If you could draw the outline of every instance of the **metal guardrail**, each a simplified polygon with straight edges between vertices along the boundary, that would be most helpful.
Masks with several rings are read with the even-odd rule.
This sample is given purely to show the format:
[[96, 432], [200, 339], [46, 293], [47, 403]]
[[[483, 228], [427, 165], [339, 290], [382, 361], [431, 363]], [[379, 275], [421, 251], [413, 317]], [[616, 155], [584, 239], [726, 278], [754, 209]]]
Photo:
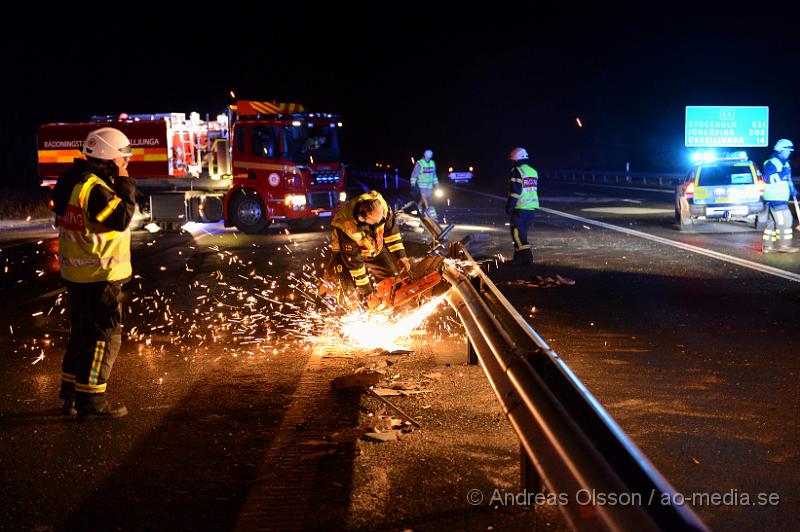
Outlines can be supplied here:
[[[561, 359], [531, 327], [509, 302], [460, 243], [450, 244], [449, 255], [467, 265], [467, 272], [453, 266], [446, 267], [443, 275], [452, 286], [446, 297], [464, 325], [468, 336], [469, 352], [480, 363], [520, 441], [522, 484], [527, 493], [540, 492], [544, 486], [551, 494], [567, 494], [566, 504], [559, 504], [559, 508], [571, 527], [578, 530], [708, 530], [689, 507], [684, 505], [681, 497], [633, 443]], [[423, 213], [426, 228], [436, 244], [446, 238], [445, 230]], [[618, 504], [607, 504], [612, 496]]]
[[564, 181], [609, 184], [623, 186], [643, 186], [673, 189], [685, 178], [687, 174], [644, 172], [625, 172], [578, 170], [549, 170], [540, 172], [543, 178]]
[[[678, 186], [686, 177], [686, 173], [631, 172], [582, 170], [545, 170], [540, 173], [543, 178], [559, 181], [565, 181], [607, 184], [623, 186], [644, 186], [662, 188], [671, 190]], [[792, 180], [796, 185], [800, 184], [800, 176], [793, 176]]]
[[368, 181], [373, 188], [378, 188], [382, 185], [382, 190], [386, 191], [391, 189], [398, 190], [408, 181], [400, 178], [398, 169], [383, 171], [370, 170], [348, 169], [347, 176], [351, 178], [356, 178], [364, 181]]

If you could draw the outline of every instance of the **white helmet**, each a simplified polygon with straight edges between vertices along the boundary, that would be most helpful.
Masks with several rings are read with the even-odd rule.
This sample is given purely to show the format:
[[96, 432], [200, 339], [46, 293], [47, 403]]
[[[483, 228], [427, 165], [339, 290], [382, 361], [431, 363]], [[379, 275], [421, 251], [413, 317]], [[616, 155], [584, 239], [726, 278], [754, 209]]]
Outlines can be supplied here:
[[509, 155], [509, 159], [513, 161], [526, 160], [529, 158], [527, 151], [524, 148], [520, 147], [515, 147]]
[[428, 159], [432, 157], [433, 154], [432, 150], [428, 149], [424, 152], [423, 156]]
[[776, 143], [774, 147], [774, 151], [778, 151], [787, 150], [794, 151], [794, 147], [792, 141], [785, 139], [779, 139]]
[[82, 153], [88, 157], [103, 160], [112, 160], [121, 157], [130, 157], [132, 153], [130, 142], [127, 136], [117, 129], [109, 127], [105, 127], [91, 131], [87, 136], [83, 144]]

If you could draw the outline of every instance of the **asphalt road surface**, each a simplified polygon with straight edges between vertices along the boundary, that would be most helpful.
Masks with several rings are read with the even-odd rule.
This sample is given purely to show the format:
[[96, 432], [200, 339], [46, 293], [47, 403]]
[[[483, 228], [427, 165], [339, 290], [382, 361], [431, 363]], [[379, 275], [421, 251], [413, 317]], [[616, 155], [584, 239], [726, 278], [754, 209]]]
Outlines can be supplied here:
[[[179, 234], [134, 235], [134, 279], [128, 286], [126, 337], [109, 386], [110, 398], [129, 406], [130, 416], [113, 422], [83, 424], [61, 418], [57, 400], [60, 359], [67, 330], [52, 233], [7, 235], [0, 247], [0, 341], [6, 347], [0, 361], [3, 389], [0, 410], [0, 447], [5, 495], [0, 506], [0, 529], [233, 529], [253, 507], [265, 467], [274, 463], [299, 404], [314, 408], [305, 398], [320, 383], [307, 380], [318, 363], [307, 340], [320, 332], [309, 328], [297, 313], [307, 291], [303, 280], [321, 260], [326, 233], [242, 235], [214, 225]], [[714, 529], [798, 529], [798, 375], [796, 312], [800, 309], [800, 256], [759, 253], [760, 234], [740, 225], [710, 225], [690, 235], [676, 231], [671, 195], [664, 192], [544, 183], [541, 188], [543, 206], [530, 233], [537, 265], [530, 272], [499, 263], [489, 272], [511, 301], [566, 362], [698, 514]], [[307, 488], [302, 525], [326, 523], [332, 527], [433, 529], [451, 522], [464, 529], [558, 527], [554, 517], [472, 514], [462, 492], [469, 484], [450, 482], [455, 494], [446, 502], [430, 497], [399, 519], [386, 512], [370, 522], [358, 473]], [[487, 235], [483, 255], [508, 257], [512, 251], [499, 191], [451, 190], [440, 206], [447, 221], [457, 223], [454, 237], [477, 232]], [[414, 493], [424, 469], [393, 479], [393, 491]], [[326, 414], [357, 425], [358, 399]], [[495, 434], [506, 458], [513, 456], [514, 434], [500, 426]], [[362, 458], [352, 457], [330, 471], [363, 470]], [[474, 435], [493, 429], [482, 423], [468, 426]], [[442, 414], [441, 431], [458, 411]], [[556, 274], [575, 283], [553, 283]], [[455, 386], [449, 393], [470, 393]]]
[[[671, 193], [592, 186], [563, 185], [545, 182], [542, 186], [543, 207], [531, 232], [537, 266], [529, 287], [513, 280], [524, 276], [502, 268], [493, 276], [512, 302], [571, 367], [641, 449], [706, 522], [716, 529], [798, 529], [798, 498], [800, 494], [797, 414], [800, 403], [796, 390], [799, 371], [797, 313], [800, 308], [800, 257], [796, 255], [760, 255], [761, 234], [743, 225], [709, 224], [690, 235], [677, 231]], [[488, 218], [504, 203], [498, 199], [479, 208], [451, 211], [448, 220], [455, 223]], [[557, 274], [575, 281], [575, 286], [548, 288], [535, 276], [550, 277]], [[486, 250], [490, 253], [510, 253], [508, 244]], [[593, 222], [614, 225], [612, 230]]]

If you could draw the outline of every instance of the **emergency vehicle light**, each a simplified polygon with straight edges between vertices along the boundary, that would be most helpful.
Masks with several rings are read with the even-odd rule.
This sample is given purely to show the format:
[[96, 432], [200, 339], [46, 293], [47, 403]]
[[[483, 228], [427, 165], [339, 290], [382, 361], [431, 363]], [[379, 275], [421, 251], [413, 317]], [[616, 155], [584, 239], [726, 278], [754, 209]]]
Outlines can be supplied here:
[[724, 161], [730, 161], [747, 160], [747, 155], [745, 151], [727, 152], [718, 155], [715, 151], [708, 151], [704, 152], [697, 152], [692, 155], [692, 161], [696, 163], [710, 163]]
[[285, 205], [295, 208], [301, 207], [306, 205], [307, 201], [305, 195], [290, 194], [285, 196]]
[[716, 152], [712, 151], [707, 151], [705, 152], [697, 152], [692, 155], [692, 162], [712, 162], [716, 160]]

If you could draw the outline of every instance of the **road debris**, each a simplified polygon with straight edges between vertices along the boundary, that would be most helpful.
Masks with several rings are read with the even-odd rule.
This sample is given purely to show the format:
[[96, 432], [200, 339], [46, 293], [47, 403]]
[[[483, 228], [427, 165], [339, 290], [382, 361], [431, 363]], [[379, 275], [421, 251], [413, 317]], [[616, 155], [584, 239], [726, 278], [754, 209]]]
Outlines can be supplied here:
[[510, 286], [532, 288], [549, 288], [561, 285], [562, 286], [571, 286], [575, 285], [575, 281], [571, 279], [557, 275], [554, 277], [548, 277], [536, 276], [536, 280], [518, 280], [508, 281], [501, 283]]
[[333, 382], [334, 389], [339, 390], [362, 387], [365, 388], [377, 384], [383, 376], [381, 373], [374, 371], [368, 371], [366, 372], [358, 373], [337, 377]]
[[376, 442], [398, 441], [398, 436], [396, 431], [392, 430], [387, 432], [372, 432], [364, 433], [362, 436], [363, 439]]
[[400, 417], [412, 424], [415, 428], [420, 428], [420, 424], [412, 418], [401, 409], [380, 395], [375, 392], [370, 388], [365, 388], [365, 390], [368, 394], [382, 402], [386, 405], [393, 409]]

